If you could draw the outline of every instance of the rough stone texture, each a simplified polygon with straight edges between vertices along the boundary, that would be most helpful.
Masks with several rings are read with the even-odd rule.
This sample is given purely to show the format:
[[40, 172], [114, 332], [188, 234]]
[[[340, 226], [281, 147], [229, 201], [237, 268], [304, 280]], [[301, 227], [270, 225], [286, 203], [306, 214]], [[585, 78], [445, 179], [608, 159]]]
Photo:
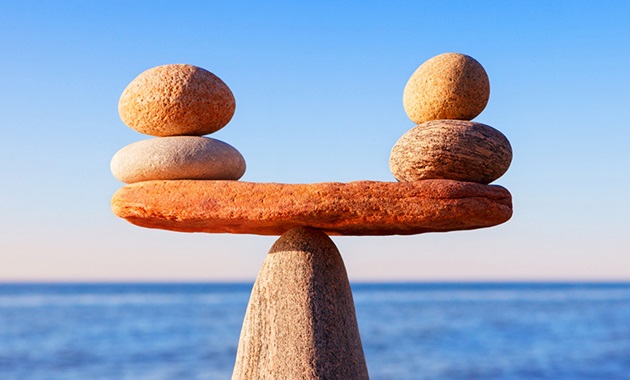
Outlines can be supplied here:
[[269, 235], [280, 235], [294, 227], [307, 226], [318, 228], [335, 235], [400, 235], [473, 229], [493, 226], [509, 220], [512, 214], [511, 195], [504, 187], [446, 180], [427, 180], [414, 182], [384, 182], [364, 181], [345, 183], [292, 184], [254, 183], [235, 181], [147, 181], [124, 186], [116, 192], [112, 200], [112, 209], [115, 214], [139, 226], [185, 232], [235, 233]]
[[136, 131], [153, 136], [195, 135], [199, 136], [212, 133], [224, 127], [231, 119], [235, 110], [235, 100], [231, 91], [222, 80], [207, 70], [187, 64], [172, 64], [152, 68], [140, 74], [126, 87], [121, 96], [118, 107], [120, 116], [123, 122]]
[[153, 180], [198, 179], [229, 180], [237, 180], [244, 174], [246, 167], [245, 160], [237, 150], [228, 144], [216, 139], [194, 136], [174, 136], [148, 139], [131, 144], [118, 151], [112, 159], [110, 167], [114, 177], [123, 182], [130, 183]]
[[390, 157], [390, 169], [397, 180], [402, 181], [414, 181], [426, 179], [449, 179], [487, 184], [501, 177], [509, 168], [512, 158], [512, 149], [510, 143], [502, 133], [491, 127], [480, 123], [456, 120], [436, 120], [421, 124], [405, 133], [393, 147]]
[[232, 380], [277, 380], [281, 379], [302, 380], [329, 379], [362, 380], [369, 378], [359, 334], [351, 291], [343, 261], [333, 242], [320, 230], [309, 228], [297, 228], [287, 232], [274, 244], [264, 262], [253, 288], [242, 329]]
[[474, 58], [458, 53], [446, 53], [431, 58], [421, 65], [411, 76], [404, 90], [403, 101], [404, 108], [409, 118], [417, 124], [436, 119], [450, 119], [471, 120], [481, 113], [488, 102], [490, 91], [489, 79], [483, 67]]

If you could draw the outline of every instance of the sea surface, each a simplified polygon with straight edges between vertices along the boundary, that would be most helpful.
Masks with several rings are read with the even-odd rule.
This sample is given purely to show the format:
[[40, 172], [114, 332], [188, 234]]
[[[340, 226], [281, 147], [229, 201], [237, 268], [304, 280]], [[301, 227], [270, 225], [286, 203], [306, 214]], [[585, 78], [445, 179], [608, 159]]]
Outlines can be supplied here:
[[[418, 284], [352, 284], [358, 321], [371, 379], [509, 379], [513, 380], [548, 379], [630, 380], [630, 284], [602, 284], [422, 283]], [[230, 379], [240, 331], [252, 284], [0, 284], [0, 380], [197, 379]]]

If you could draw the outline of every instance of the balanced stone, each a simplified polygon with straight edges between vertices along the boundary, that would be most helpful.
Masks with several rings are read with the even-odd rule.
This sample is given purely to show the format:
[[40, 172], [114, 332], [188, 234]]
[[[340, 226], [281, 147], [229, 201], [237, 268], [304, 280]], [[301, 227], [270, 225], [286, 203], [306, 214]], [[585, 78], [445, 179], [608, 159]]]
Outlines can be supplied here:
[[488, 102], [490, 91], [489, 80], [485, 70], [476, 60], [469, 56], [457, 53], [446, 53], [434, 57], [428, 60], [417, 69], [410, 78], [404, 90], [403, 101], [404, 108], [409, 118], [417, 124], [436, 119], [450, 119], [471, 120], [481, 113]]
[[499, 131], [489, 126], [476, 122], [456, 120], [436, 120], [423, 123], [405, 133], [398, 141], [392, 149], [390, 157], [390, 169], [397, 180], [402, 181], [415, 181], [427, 179], [447, 179], [487, 184], [501, 177], [508, 169], [512, 159], [512, 148], [506, 137]]
[[124, 147], [115, 154], [111, 162], [111, 170], [114, 176], [119, 180], [126, 183], [132, 183], [151, 180], [197, 179], [210, 180], [237, 180], [244, 174], [246, 167], [244, 158], [235, 148], [224, 142], [210, 138], [194, 136], [174, 136], [142, 140]]
[[413, 182], [388, 182], [362, 181], [346, 183], [285, 184], [271, 183], [254, 183], [238, 181], [147, 181], [124, 186], [114, 194], [111, 204], [114, 214], [132, 223], [144, 227], [186, 232], [231, 233], [270, 235], [280, 235], [295, 227], [316, 227], [331, 235], [402, 235], [482, 228], [497, 225], [509, 220], [512, 214], [511, 195], [504, 187], [448, 180], [426, 180]]
[[270, 249], [254, 285], [243, 324], [232, 380], [275, 380], [286, 379], [319, 380], [330, 379], [365, 380], [369, 378], [359, 333], [351, 290], [343, 261], [336, 247], [329, 237], [319, 230], [310, 228], [296, 228], [285, 233]]
[[119, 101], [119, 113], [123, 122], [136, 131], [153, 136], [195, 135], [199, 136], [212, 133], [224, 127], [231, 119], [235, 110], [235, 99], [227, 85], [213, 73], [195, 66], [184, 64], [171, 64], [152, 68], [142, 73], [131, 82], [124, 90]]

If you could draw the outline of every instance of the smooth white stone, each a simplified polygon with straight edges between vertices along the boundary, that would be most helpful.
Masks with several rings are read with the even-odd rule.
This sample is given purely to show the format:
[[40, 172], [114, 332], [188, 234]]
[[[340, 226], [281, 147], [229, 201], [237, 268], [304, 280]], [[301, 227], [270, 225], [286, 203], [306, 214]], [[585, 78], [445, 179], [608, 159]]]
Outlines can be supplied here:
[[208, 180], [237, 180], [245, 173], [246, 165], [243, 156], [232, 146], [222, 141], [206, 137], [190, 136], [174, 136], [170, 137], [161, 137], [144, 140], [128, 145], [117, 152], [111, 160], [111, 171], [118, 180], [125, 183], [132, 183], [151, 180], [203, 179]]

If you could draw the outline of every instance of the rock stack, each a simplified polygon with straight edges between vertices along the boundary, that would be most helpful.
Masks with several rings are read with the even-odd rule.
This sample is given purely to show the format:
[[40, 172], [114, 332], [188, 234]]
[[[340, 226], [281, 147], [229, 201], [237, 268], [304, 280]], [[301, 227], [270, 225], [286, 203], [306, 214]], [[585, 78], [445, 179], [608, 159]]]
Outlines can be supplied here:
[[187, 64], [171, 64], [152, 68], [142, 73], [131, 82], [122, 93], [118, 107], [121, 120], [131, 128], [141, 133], [157, 137], [130, 144], [117, 152], [111, 162], [111, 171], [117, 179], [128, 184], [142, 181], [190, 179], [205, 180], [238, 180], [245, 172], [245, 161], [239, 151], [225, 142], [203, 136], [217, 131], [227, 125], [235, 112], [235, 100], [231, 91], [222, 80], [207, 70]]
[[167, 65], [148, 70], [132, 81], [120, 97], [119, 110], [122, 121], [137, 131], [158, 137], [129, 145], [115, 154], [111, 166], [115, 177], [129, 184], [118, 190], [112, 199], [112, 208], [115, 214], [139, 226], [185, 232], [237, 233], [281, 236], [269, 251], [252, 291], [238, 347], [232, 380], [323, 379], [365, 380], [369, 378], [357, 325], [352, 294], [341, 255], [328, 235], [403, 235], [484, 228], [507, 222], [512, 214], [511, 194], [501, 186], [487, 184], [497, 179], [508, 169], [512, 155], [510, 143], [500, 132], [486, 125], [470, 121], [484, 110], [489, 97], [489, 85], [486, 72], [477, 61], [465, 55], [449, 53], [431, 59], [418, 68], [407, 84], [403, 100], [407, 114], [418, 125], [406, 133], [394, 146], [390, 160], [391, 170], [399, 182], [358, 181], [347, 183], [286, 184], [221, 181], [240, 178], [245, 169], [244, 160], [237, 150], [218, 140], [202, 137], [225, 126], [234, 114], [234, 96], [219, 78], [204, 70], [190, 65]]
[[403, 103], [406, 113], [417, 126], [405, 133], [393, 147], [390, 158], [390, 169], [397, 181], [406, 182], [430, 179], [446, 179], [484, 184], [488, 184], [496, 180], [506, 172], [512, 160], [512, 148], [506, 137], [499, 131], [487, 125], [470, 121], [481, 113], [488, 102], [490, 90], [488, 77], [484, 69], [474, 58], [458, 53], [445, 53], [432, 58], [424, 63], [413, 73], [404, 90]]

